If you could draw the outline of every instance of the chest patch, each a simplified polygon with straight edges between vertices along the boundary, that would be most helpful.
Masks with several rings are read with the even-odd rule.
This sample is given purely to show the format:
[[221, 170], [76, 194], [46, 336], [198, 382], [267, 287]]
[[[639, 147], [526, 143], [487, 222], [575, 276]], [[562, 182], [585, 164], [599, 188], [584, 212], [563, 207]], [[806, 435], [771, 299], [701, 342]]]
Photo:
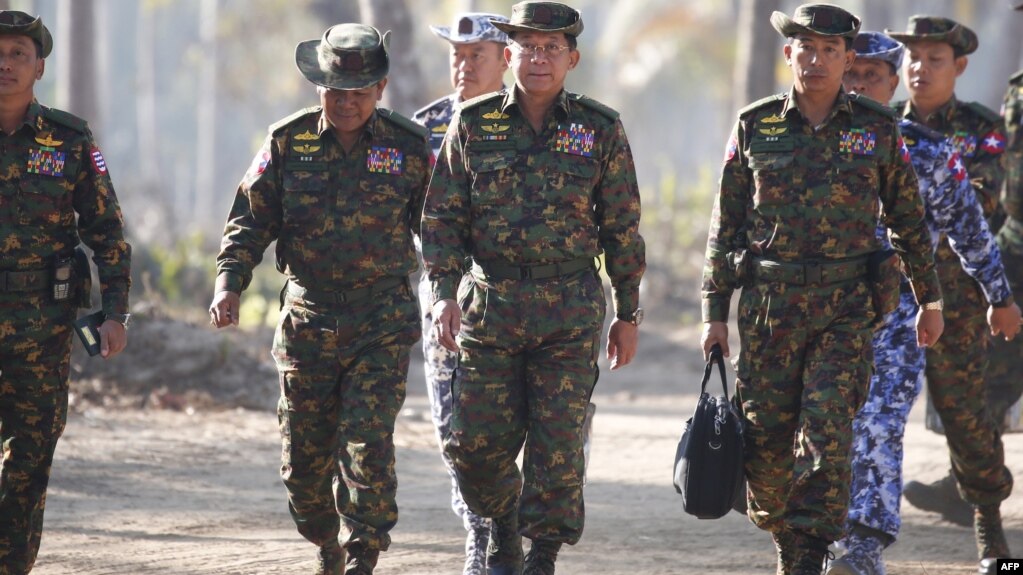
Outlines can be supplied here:
[[877, 137], [875, 132], [859, 129], [853, 129], [846, 131], [841, 131], [840, 135], [839, 152], [860, 155], [873, 155], [875, 150]]
[[373, 146], [367, 151], [367, 170], [372, 173], [380, 173], [392, 175], [401, 175], [403, 171], [403, 153], [401, 150], [394, 148]]
[[63, 176], [67, 153], [50, 147], [30, 148], [26, 169], [28, 173], [49, 176], [59, 177]]
[[592, 157], [595, 139], [595, 130], [587, 128], [580, 124], [572, 123], [566, 128], [559, 124], [556, 139], [554, 145], [554, 151], [586, 157]]
[[959, 154], [966, 158], [971, 158], [975, 155], [978, 142], [976, 137], [966, 132], [958, 131], [953, 134], [951, 139], [954, 147]]

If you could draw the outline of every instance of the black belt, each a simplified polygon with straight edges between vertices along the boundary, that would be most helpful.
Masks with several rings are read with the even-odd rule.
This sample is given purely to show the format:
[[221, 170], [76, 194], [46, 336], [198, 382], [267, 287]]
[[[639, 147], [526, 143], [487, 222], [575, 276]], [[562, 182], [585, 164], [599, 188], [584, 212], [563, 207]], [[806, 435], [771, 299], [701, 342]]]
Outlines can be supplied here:
[[499, 262], [481, 262], [473, 259], [472, 269], [474, 273], [481, 276], [485, 279], [506, 280], [522, 280], [526, 279], [543, 280], [560, 277], [576, 273], [588, 269], [595, 269], [594, 259], [590, 256], [551, 264], [517, 265]]
[[45, 290], [50, 286], [50, 270], [33, 270], [31, 271], [0, 271], [0, 292], [24, 292]]
[[784, 262], [755, 258], [754, 263], [754, 276], [756, 280], [764, 282], [776, 282], [797, 285], [827, 285], [844, 281], [865, 277], [868, 271], [868, 258], [865, 256], [840, 260], [819, 262]]
[[288, 281], [287, 290], [289, 294], [295, 297], [316, 302], [332, 302], [350, 304], [366, 300], [373, 296], [392, 291], [400, 287], [406, 287], [411, 292], [408, 278], [392, 276], [380, 280], [370, 286], [342, 291], [316, 290], [303, 287], [293, 281]]

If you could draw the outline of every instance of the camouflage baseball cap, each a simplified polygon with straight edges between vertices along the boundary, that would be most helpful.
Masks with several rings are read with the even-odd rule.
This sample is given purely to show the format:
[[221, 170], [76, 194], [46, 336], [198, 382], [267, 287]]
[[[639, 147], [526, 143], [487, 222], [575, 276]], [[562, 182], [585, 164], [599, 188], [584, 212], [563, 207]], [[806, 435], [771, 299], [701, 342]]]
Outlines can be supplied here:
[[886, 29], [885, 33], [894, 39], [906, 44], [921, 41], [931, 41], [949, 43], [953, 48], [957, 56], [971, 54], [979, 47], [979, 41], [977, 35], [970, 29], [950, 19], [936, 16], [914, 15], [909, 18], [908, 30], [904, 32], [899, 32]]
[[389, 31], [383, 34], [373, 27], [361, 24], [348, 23], [333, 26], [324, 33], [321, 39], [302, 42], [296, 47], [296, 64], [303, 75], [312, 83], [329, 88], [343, 90], [357, 90], [373, 85], [386, 77], [389, 70]]
[[501, 43], [507, 43], [508, 39], [506, 34], [494, 26], [492, 22], [508, 23], [508, 18], [501, 15], [489, 13], [461, 13], [456, 15], [452, 27], [430, 25], [430, 28], [435, 35], [452, 43], [466, 44], [489, 41]]
[[890, 63], [897, 71], [901, 66], [905, 50], [902, 44], [880, 32], [864, 31], [858, 34], [853, 43], [853, 47], [856, 53], [856, 60], [867, 59], [879, 60]]
[[51, 53], [53, 41], [49, 30], [44, 26], [40, 17], [33, 17], [24, 12], [11, 10], [0, 10], [0, 35], [24, 35], [35, 41], [40, 48], [39, 58], [45, 58]]
[[543, 2], [527, 0], [516, 4], [512, 7], [512, 16], [508, 22], [491, 20], [492, 24], [500, 30], [509, 34], [520, 32], [563, 33], [570, 36], [578, 36], [583, 30], [583, 24], [580, 12], [564, 4], [553, 2]]
[[771, 15], [770, 21], [773, 27], [783, 36], [788, 38], [803, 33], [809, 33], [827, 36], [838, 36], [854, 39], [859, 30], [861, 22], [859, 18], [842, 8], [831, 4], [805, 4], [797, 7], [791, 18], [782, 12], [776, 11]]

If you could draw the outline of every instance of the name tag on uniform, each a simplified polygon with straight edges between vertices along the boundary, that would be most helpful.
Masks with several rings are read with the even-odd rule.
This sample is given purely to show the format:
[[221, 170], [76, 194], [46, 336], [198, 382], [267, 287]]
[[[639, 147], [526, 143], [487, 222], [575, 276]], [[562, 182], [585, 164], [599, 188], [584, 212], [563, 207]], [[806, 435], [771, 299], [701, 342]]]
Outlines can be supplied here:
[[852, 129], [847, 131], [844, 130], [840, 132], [839, 152], [860, 155], [873, 155], [876, 145], [877, 138], [875, 132], [869, 131], [862, 129]]
[[380, 173], [392, 175], [401, 175], [403, 172], [403, 152], [395, 148], [381, 147], [373, 146], [367, 152], [367, 170], [372, 173]]

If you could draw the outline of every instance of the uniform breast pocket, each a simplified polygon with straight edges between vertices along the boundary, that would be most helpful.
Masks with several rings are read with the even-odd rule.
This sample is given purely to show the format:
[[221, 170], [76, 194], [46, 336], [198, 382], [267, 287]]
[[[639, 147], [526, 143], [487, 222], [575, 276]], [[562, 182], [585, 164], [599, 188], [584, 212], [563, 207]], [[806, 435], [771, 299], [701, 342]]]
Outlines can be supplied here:
[[574, 157], [558, 165], [548, 175], [549, 188], [554, 192], [551, 196], [557, 199], [558, 204], [569, 209], [589, 211], [592, 207], [592, 192], [598, 173], [598, 165], [596, 160], [583, 157]]
[[849, 208], [859, 210], [865, 207], [873, 208], [880, 180], [878, 165], [868, 156], [856, 156], [852, 160], [837, 163], [835, 167], [835, 184], [831, 188], [831, 202], [833, 206]]
[[282, 199], [282, 206], [285, 225], [305, 224], [322, 220], [331, 208], [329, 201], [329, 181], [327, 172], [323, 170], [285, 170], [282, 177], [284, 193]]
[[754, 201], [755, 206], [784, 203], [792, 201], [791, 189], [793, 185], [793, 153], [788, 151], [783, 153], [772, 153], [750, 154], [749, 159], [749, 167], [753, 173], [755, 186]]
[[469, 168], [473, 175], [472, 196], [472, 203], [483, 205], [504, 203], [510, 199], [512, 192], [517, 186], [519, 182], [519, 176], [514, 169], [518, 155], [514, 149], [504, 151], [480, 152], [471, 157]]
[[363, 193], [362, 201], [354, 209], [364, 218], [371, 218], [380, 224], [394, 227], [400, 224], [409, 209], [409, 198], [408, 185], [401, 175], [375, 174], [370, 174], [365, 180], [362, 187]]
[[68, 186], [63, 178], [54, 176], [30, 175], [23, 179], [19, 190], [17, 206], [19, 218], [19, 222], [23, 225], [36, 226], [53, 226], [73, 222], [72, 196]]

